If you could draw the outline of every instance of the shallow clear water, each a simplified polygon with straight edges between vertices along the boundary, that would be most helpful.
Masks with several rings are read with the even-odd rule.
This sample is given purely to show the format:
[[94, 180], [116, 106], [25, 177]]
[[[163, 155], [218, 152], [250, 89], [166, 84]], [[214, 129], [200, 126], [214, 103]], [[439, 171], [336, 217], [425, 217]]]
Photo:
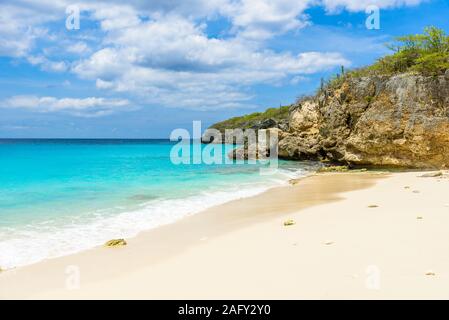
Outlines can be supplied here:
[[[237, 163], [225, 165], [174, 165], [170, 160], [170, 152], [175, 143], [165, 140], [0, 140], [0, 267], [6, 268], [29, 264], [43, 259], [72, 253], [99, 245], [112, 238], [133, 236], [141, 231], [174, 221], [212, 206], [235, 199], [249, 196], [262, 192], [270, 187], [284, 183], [290, 178], [302, 175], [313, 169], [313, 164], [290, 162], [280, 162], [280, 168], [275, 175], [261, 176], [259, 170], [262, 165]], [[224, 146], [223, 155], [232, 147]]]

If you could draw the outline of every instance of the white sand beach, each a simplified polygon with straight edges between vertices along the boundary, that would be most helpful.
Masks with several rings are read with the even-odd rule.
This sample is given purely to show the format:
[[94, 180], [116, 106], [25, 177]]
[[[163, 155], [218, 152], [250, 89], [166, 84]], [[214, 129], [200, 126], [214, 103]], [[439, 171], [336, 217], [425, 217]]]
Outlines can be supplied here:
[[[66, 257], [58, 258], [0, 273], [0, 299], [22, 298], [29, 299], [92, 299], [96, 298], [127, 299], [397, 299], [449, 299], [449, 180], [446, 176], [423, 178], [421, 172], [391, 173], [366, 173], [317, 174], [302, 180], [294, 186], [273, 189], [261, 195], [228, 203], [184, 219], [176, 223], [145, 232], [132, 239], [127, 239], [129, 245], [118, 248], [99, 248]], [[295, 225], [284, 227], [284, 221], [294, 219]]]

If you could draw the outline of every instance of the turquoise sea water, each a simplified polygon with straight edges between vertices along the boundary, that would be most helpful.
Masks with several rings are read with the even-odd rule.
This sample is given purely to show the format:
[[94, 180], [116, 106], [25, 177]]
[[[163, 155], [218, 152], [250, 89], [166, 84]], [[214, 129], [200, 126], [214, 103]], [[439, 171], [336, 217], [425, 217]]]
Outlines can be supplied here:
[[[187, 164], [175, 165], [170, 161], [170, 152], [175, 143], [167, 140], [0, 140], [0, 267], [7, 268], [29, 264], [45, 259], [72, 253], [99, 245], [112, 238], [133, 236], [141, 231], [174, 221], [212, 206], [232, 200], [257, 194], [273, 186], [285, 183], [288, 179], [302, 175], [313, 169], [313, 165], [293, 162], [279, 162], [280, 169], [273, 175], [261, 175], [259, 170], [262, 165], [237, 163], [224, 165]], [[230, 145], [223, 149], [223, 154], [230, 150]]]

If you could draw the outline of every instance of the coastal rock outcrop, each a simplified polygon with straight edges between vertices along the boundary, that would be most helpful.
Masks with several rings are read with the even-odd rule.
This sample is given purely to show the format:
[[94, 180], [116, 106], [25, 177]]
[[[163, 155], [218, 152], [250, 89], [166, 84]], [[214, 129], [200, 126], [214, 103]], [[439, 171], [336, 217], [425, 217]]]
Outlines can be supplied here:
[[249, 138], [247, 133], [248, 129], [254, 130], [256, 132], [261, 130], [272, 129], [279, 129], [279, 131], [286, 132], [289, 130], [289, 123], [288, 119], [277, 120], [270, 118], [263, 120], [254, 122], [250, 122], [244, 123], [241, 127], [235, 128], [224, 128], [218, 129], [214, 128], [210, 128], [206, 130], [201, 139], [202, 143], [214, 143], [237, 144], [243, 144]]
[[354, 165], [389, 166], [422, 168], [449, 167], [449, 73], [443, 76], [427, 77], [410, 74], [404, 74], [392, 77], [369, 77], [348, 79], [335, 89], [326, 89], [319, 93], [315, 97], [301, 101], [291, 107], [289, 122], [290, 129], [279, 143], [279, 154], [282, 158], [301, 160], [307, 159], [318, 160], [327, 160]]
[[241, 160], [254, 159], [268, 159], [272, 156], [278, 157], [277, 150], [279, 149], [277, 148], [279, 140], [283, 138], [286, 133], [278, 128], [273, 128], [269, 129], [257, 130], [257, 136], [253, 136], [253, 142], [243, 139], [242, 143], [243, 145], [229, 152], [228, 157], [231, 159]]
[[229, 155], [237, 159], [253, 158], [266, 153], [247, 143], [243, 130], [249, 128], [260, 130], [276, 130], [279, 135], [278, 152], [280, 158], [294, 160], [311, 160], [331, 162], [352, 166], [375, 166], [421, 168], [436, 168], [443, 169], [449, 167], [449, 70], [445, 74], [437, 76], [426, 76], [410, 73], [388, 76], [346, 77], [337, 82], [322, 88], [315, 96], [302, 99], [290, 107], [287, 119], [280, 121], [268, 119], [250, 127], [233, 128], [220, 138], [211, 138], [206, 135], [203, 141], [219, 143], [234, 143], [246, 145], [248, 150], [241, 146]]

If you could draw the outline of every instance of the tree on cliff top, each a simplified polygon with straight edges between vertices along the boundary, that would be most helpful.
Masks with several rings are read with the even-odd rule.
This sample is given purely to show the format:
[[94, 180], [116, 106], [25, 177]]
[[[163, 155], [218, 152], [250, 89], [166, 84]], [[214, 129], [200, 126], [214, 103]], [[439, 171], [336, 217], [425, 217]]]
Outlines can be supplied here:
[[390, 75], [408, 72], [415, 72], [426, 75], [438, 75], [449, 69], [449, 37], [444, 30], [434, 27], [426, 27], [423, 34], [412, 35], [408, 35], [396, 38], [394, 43], [387, 45], [394, 53], [379, 59], [375, 64], [366, 68], [352, 71], [352, 76], [361, 76], [375, 74], [386, 75]]

